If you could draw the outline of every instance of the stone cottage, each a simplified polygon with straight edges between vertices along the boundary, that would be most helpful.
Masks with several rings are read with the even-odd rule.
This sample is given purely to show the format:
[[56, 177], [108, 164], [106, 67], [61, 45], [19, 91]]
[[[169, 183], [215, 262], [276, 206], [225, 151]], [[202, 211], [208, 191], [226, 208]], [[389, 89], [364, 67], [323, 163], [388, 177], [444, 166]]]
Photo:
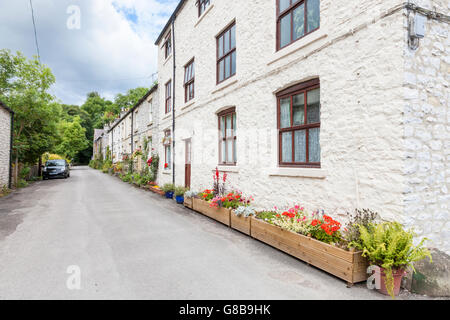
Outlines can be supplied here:
[[[110, 149], [113, 155], [113, 162], [115, 163], [122, 160], [125, 155], [129, 156], [138, 149], [144, 149], [147, 140], [150, 152], [152, 148], [152, 143], [158, 136], [158, 124], [157, 120], [158, 108], [158, 85], [156, 84], [138, 101], [134, 107], [129, 110], [122, 112], [120, 118], [111, 124], [107, 130]], [[142, 163], [138, 165], [142, 168]]]
[[11, 188], [11, 161], [12, 139], [12, 132], [13, 124], [14, 112], [9, 108], [0, 100], [0, 188], [6, 187]]
[[99, 158], [103, 159], [105, 155], [103, 152], [102, 144], [103, 140], [102, 137], [105, 132], [105, 130], [101, 129], [94, 129], [93, 149], [93, 159], [98, 158]]
[[212, 172], [216, 167], [229, 175], [229, 186], [254, 196], [257, 207], [264, 208], [300, 203], [310, 210], [320, 209], [339, 217], [358, 208], [370, 208], [379, 212], [384, 219], [400, 221], [407, 226], [414, 226], [419, 235], [430, 238], [433, 245], [450, 254], [450, 194], [450, 118], [449, 87], [450, 75], [449, 8], [448, 0], [419, 0], [408, 3], [398, 0], [333, 1], [329, 0], [265, 0], [239, 1], [213, 0], [182, 0], [158, 38], [159, 126], [160, 139], [157, 146], [161, 159], [159, 183], [173, 182], [198, 190], [212, 186]]

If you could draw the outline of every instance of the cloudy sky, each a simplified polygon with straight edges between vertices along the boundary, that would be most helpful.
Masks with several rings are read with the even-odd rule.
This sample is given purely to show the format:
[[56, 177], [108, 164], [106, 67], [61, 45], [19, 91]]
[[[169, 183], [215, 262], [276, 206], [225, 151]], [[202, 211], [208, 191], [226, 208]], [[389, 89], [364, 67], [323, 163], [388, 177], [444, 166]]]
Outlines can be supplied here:
[[[140, 86], [150, 87], [151, 77], [157, 70], [157, 51], [154, 42], [180, 0], [32, 0], [35, 18], [41, 61], [51, 68], [56, 78], [56, 84], [51, 91], [65, 104], [82, 104], [88, 92], [95, 91], [112, 100], [116, 94]], [[0, 49], [8, 48], [13, 52], [22, 51], [28, 58], [37, 54], [31, 13], [30, 0], [0, 0]]]

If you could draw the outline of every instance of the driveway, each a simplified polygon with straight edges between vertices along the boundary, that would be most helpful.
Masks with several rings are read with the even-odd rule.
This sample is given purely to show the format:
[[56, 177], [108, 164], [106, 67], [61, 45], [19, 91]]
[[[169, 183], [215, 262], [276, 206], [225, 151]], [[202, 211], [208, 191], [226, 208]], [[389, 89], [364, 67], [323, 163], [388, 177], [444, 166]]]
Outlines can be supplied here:
[[[76, 167], [71, 172], [71, 177], [66, 180], [40, 181], [0, 199], [0, 299], [296, 299], [390, 299], [366, 288], [365, 284], [360, 284], [350, 289], [346, 288], [345, 282], [266, 245], [157, 195], [122, 182], [118, 179], [86, 167]], [[424, 299], [419, 296], [403, 293], [400, 298], [407, 299]]]

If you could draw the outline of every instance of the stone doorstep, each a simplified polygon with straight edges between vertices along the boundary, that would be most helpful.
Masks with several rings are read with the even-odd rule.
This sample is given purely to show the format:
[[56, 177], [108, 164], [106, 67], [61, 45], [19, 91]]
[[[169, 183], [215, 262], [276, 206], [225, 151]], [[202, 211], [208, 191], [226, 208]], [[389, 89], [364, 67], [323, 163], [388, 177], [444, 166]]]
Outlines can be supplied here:
[[402, 287], [412, 293], [429, 296], [430, 297], [450, 297], [450, 256], [439, 250], [434, 248], [430, 248], [433, 262], [431, 264], [428, 258], [414, 263], [414, 267], [417, 271], [414, 274], [412, 269], [408, 269], [408, 274], [404, 278], [402, 282]]

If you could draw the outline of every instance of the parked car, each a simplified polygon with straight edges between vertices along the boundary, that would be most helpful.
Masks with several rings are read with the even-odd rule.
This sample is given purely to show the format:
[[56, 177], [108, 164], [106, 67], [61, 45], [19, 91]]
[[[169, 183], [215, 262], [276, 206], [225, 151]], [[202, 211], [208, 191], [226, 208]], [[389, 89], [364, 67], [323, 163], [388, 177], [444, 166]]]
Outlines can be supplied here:
[[42, 171], [44, 180], [51, 178], [55, 178], [60, 177], [67, 179], [66, 178], [70, 177], [70, 170], [69, 165], [66, 160], [48, 160], [45, 164], [45, 165]]

